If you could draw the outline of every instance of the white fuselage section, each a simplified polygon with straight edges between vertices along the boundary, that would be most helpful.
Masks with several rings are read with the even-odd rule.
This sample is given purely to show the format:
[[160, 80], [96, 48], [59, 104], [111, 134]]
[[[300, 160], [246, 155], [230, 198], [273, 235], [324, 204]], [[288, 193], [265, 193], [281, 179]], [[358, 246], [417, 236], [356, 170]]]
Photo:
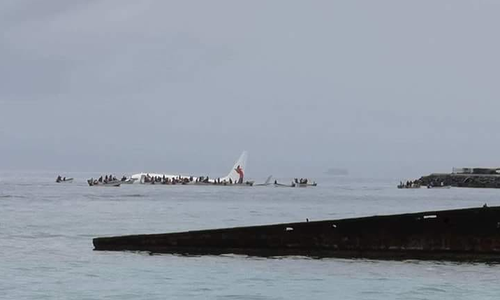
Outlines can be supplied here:
[[141, 183], [146, 183], [149, 179], [153, 179], [160, 178], [161, 181], [168, 179], [169, 181], [176, 180], [182, 181], [183, 180], [187, 180], [190, 182], [205, 182], [212, 183], [219, 182], [236, 183], [240, 181], [243, 182], [244, 171], [246, 167], [247, 156], [247, 152], [245, 150], [233, 167], [229, 172], [227, 176], [218, 178], [209, 178], [208, 180], [204, 177], [191, 176], [187, 175], [177, 175], [158, 173], [140, 173], [130, 176], [137, 181], [134, 182]]

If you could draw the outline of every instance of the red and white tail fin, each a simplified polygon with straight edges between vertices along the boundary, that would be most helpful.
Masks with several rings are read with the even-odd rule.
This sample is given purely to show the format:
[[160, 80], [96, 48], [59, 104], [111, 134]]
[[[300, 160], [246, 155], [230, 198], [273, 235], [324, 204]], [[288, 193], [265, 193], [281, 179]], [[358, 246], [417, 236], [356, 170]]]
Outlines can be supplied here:
[[248, 155], [249, 154], [245, 151], [244, 151], [231, 170], [227, 176], [223, 178], [220, 179], [223, 180], [229, 181], [230, 178], [233, 182], [243, 182], [246, 170], [246, 166]]

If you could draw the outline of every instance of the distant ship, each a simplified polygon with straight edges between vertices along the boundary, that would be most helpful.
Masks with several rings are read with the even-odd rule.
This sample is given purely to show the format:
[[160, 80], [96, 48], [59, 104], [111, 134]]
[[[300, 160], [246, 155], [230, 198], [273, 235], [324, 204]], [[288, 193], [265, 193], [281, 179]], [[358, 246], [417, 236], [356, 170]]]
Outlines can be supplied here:
[[349, 173], [347, 169], [339, 168], [329, 168], [325, 173], [326, 175], [337, 176], [345, 176], [349, 175]]

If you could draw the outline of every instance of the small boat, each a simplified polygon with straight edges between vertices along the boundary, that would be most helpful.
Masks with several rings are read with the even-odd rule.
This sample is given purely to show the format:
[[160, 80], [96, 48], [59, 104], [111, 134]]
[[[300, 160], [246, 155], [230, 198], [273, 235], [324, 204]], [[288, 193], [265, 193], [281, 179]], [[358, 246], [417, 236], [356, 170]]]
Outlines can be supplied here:
[[440, 186], [436, 186], [428, 185], [427, 188], [430, 189], [450, 189], [451, 187], [452, 186], [446, 185]]
[[398, 185], [397, 188], [400, 189], [420, 189], [421, 187], [420, 185], [406, 186], [402, 186]]
[[317, 186], [317, 183], [315, 182], [311, 183], [301, 183], [295, 185], [298, 187], [313, 187]]
[[401, 182], [397, 186], [398, 189], [416, 189], [421, 188], [421, 184], [420, 183], [410, 182], [405, 183]]
[[310, 183], [297, 183], [293, 182], [290, 184], [283, 184], [277, 183], [275, 180], [274, 186], [277, 187], [313, 187], [317, 186], [317, 184], [316, 182]]
[[58, 177], [56, 180], [56, 183], [68, 183], [73, 182], [74, 179], [72, 178], [64, 178], [66, 177], [62, 178]]
[[127, 179], [123, 179], [120, 181], [122, 185], [123, 184], [131, 184], [135, 183], [135, 181], [139, 180], [136, 178], [129, 178]]
[[105, 182], [101, 182], [97, 180], [89, 179], [90, 180], [87, 180], [89, 186], [95, 186], [112, 187], [119, 187], [122, 183], [122, 182], [118, 180]]

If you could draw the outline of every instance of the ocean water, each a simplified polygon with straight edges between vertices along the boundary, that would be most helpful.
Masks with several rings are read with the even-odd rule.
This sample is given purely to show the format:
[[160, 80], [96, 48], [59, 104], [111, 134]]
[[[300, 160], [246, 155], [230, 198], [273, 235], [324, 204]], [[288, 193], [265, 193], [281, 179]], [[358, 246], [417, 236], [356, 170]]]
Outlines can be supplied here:
[[393, 261], [330, 259], [313, 259], [302, 257], [263, 258], [232, 255], [210, 256], [151, 255], [143, 253], [93, 251], [92, 238], [102, 236], [147, 233], [156, 233], [225, 227], [327, 219], [431, 210], [500, 205], [500, 190], [452, 189], [396, 190], [397, 179], [377, 179], [346, 177], [318, 178], [319, 187], [299, 189], [267, 187], [155, 186], [131, 185], [118, 188], [88, 187], [84, 180], [98, 174], [64, 174], [76, 178], [75, 183], [57, 184], [53, 182], [57, 174], [43, 173], [0, 174], [0, 299], [273, 299], [500, 299], [500, 265], [479, 263], [464, 263], [429, 261]]

